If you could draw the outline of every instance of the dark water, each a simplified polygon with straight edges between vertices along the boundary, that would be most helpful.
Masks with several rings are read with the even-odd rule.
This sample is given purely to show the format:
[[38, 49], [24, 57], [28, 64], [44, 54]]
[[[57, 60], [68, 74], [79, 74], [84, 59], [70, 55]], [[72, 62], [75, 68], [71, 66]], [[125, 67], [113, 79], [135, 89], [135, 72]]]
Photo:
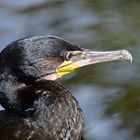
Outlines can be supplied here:
[[60, 36], [72, 41], [86, 48], [90, 48], [96, 50], [104, 50], [127, 49], [133, 54], [133, 63], [125, 62], [109, 62], [86, 67], [75, 72], [59, 80], [64, 84], [72, 91], [83, 109], [85, 120], [85, 134], [87, 140], [140, 140], [140, 84], [139, 86], [140, 80], [140, 26], [140, 0], [83, 0], [79, 1], [71, 0], [29, 0], [20, 1], [8, 0], [1, 0], [0, 3], [0, 51], [8, 44], [14, 40], [28, 36], [37, 35], [51, 34]]

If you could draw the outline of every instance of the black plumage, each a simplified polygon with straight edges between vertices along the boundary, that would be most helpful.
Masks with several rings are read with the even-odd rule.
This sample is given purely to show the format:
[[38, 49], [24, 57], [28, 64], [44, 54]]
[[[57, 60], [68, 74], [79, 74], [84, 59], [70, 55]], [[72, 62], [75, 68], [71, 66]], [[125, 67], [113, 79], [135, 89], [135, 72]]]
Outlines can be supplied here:
[[21, 101], [24, 100], [23, 95], [30, 94], [34, 94], [34, 101], [31, 108], [22, 113], [16, 114], [12, 112], [1, 111], [0, 114], [0, 139], [2, 140], [6, 140], [7, 138], [10, 140], [18, 139], [19, 140], [57, 140], [65, 139], [74, 140], [81, 140], [81, 138], [83, 127], [83, 123], [82, 112], [77, 102], [70, 92], [66, 89], [60, 84], [54, 81], [41, 81], [33, 84], [32, 86], [28, 86], [24, 88], [20, 89], [21, 98], [20, 96], [19, 98]]
[[0, 103], [5, 109], [5, 111], [0, 111], [0, 140], [68, 140], [79, 140], [83, 139], [83, 121], [82, 112], [80, 107], [76, 100], [69, 91], [60, 84], [54, 80], [67, 74], [79, 67], [83, 67], [83, 66], [101, 62], [123, 59], [128, 60], [132, 60], [132, 56], [129, 52], [125, 50], [105, 52], [100, 52], [92, 51], [85, 49], [79, 47], [61, 38], [53, 36], [36, 36], [32, 37], [21, 39], [14, 42], [7, 46], [0, 54]]
[[[64, 61], [65, 57], [65, 52], [67, 51], [71, 51], [75, 50], [77, 51], [81, 50], [80, 48], [61, 39], [51, 36], [34, 36], [36, 37], [27, 38], [16, 41], [7, 46], [1, 53], [0, 56], [0, 93], [1, 91], [0, 98], [0, 102], [4, 108], [10, 109], [14, 108], [20, 110], [20, 106], [22, 106], [19, 102], [17, 98], [16, 99], [17, 90], [28, 85], [32, 85], [36, 80], [40, 78], [40, 80], [43, 76], [48, 75], [55, 72], [58, 66]], [[9, 103], [4, 103], [7, 102]]]
[[[44, 80], [40, 78], [44, 76], [54, 72], [58, 66], [60, 64], [64, 61], [65, 57], [65, 51], [69, 50], [70, 51], [75, 50], [79, 51], [81, 49], [75, 45], [70, 44], [70, 43], [58, 38], [51, 36], [37, 36], [39, 37], [34, 37], [22, 39], [14, 42], [9, 45], [1, 52], [0, 57], [0, 103], [7, 111], [0, 111], [0, 139], [5, 140], [12, 140], [17, 139], [24, 140], [28, 139], [37, 140], [71, 139], [80, 140], [81, 138], [83, 126], [83, 120], [81, 110], [77, 102], [70, 92], [66, 89], [60, 84], [54, 81]], [[35, 80], [39, 79], [39, 81]]]

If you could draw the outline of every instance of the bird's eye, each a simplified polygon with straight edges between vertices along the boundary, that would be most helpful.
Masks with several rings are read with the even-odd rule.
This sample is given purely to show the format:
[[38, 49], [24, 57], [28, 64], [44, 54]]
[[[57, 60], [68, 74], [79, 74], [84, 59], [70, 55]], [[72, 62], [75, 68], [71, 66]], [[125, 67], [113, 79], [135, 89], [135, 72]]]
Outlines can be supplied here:
[[67, 54], [66, 52], [65, 59], [68, 61], [71, 59], [72, 55], [71, 51], [70, 53], [69, 51]]

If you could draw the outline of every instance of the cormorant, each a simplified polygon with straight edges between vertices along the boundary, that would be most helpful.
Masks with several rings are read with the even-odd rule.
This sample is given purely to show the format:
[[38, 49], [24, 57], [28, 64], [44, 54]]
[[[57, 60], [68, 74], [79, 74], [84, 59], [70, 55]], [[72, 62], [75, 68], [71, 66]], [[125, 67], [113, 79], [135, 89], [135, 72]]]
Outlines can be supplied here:
[[0, 103], [5, 109], [4, 111], [0, 111], [0, 140], [82, 140], [83, 130], [83, 122], [82, 111], [77, 101], [68, 90], [59, 83], [55, 81], [58, 78], [71, 72], [77, 68], [96, 63], [115, 60], [132, 60], [131, 54], [126, 50], [102, 52], [93, 51], [86, 49], [81, 48], [78, 46], [61, 38], [54, 36], [35, 36], [31, 37], [22, 39], [15, 41], [6, 47], [0, 54]]

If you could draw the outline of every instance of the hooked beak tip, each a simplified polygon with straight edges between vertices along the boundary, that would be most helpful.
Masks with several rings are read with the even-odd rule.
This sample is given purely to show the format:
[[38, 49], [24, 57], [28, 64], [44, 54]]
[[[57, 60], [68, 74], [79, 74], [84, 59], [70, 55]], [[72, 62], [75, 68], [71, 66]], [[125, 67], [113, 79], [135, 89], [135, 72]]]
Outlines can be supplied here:
[[128, 50], [123, 50], [121, 51], [122, 55], [122, 59], [125, 60], [131, 61], [129, 62], [132, 63], [133, 59], [133, 58], [131, 54]]

